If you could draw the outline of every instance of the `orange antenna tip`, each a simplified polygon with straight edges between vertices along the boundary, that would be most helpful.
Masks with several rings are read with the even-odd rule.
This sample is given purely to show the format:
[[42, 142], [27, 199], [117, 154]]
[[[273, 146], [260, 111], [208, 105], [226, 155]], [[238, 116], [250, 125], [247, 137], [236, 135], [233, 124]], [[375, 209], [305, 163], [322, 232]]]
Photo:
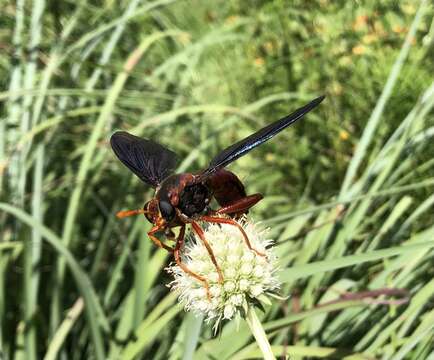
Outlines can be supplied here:
[[148, 212], [142, 209], [138, 209], [140, 210], [132, 210], [120, 211], [115, 215], [119, 218], [123, 218], [139, 214], [143, 214]]

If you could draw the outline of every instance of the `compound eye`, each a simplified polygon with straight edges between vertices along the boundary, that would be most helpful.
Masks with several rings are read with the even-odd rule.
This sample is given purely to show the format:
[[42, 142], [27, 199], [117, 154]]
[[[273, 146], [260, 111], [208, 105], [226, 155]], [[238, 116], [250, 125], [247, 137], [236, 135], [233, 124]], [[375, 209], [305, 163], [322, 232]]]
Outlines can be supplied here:
[[160, 201], [159, 204], [160, 213], [165, 220], [168, 221], [172, 220], [175, 214], [175, 210], [174, 208], [169, 202], [165, 201]]
[[145, 214], [144, 214], [148, 221], [153, 224], [154, 223], [153, 218], [152, 206], [151, 201], [150, 201], [145, 204], [143, 209], [145, 212]]

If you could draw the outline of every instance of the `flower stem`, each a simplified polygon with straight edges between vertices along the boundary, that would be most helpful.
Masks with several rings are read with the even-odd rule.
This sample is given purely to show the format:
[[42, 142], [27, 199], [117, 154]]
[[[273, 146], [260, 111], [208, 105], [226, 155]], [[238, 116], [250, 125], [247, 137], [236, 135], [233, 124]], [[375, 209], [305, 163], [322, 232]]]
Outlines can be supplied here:
[[253, 307], [254, 306], [248, 306], [246, 317], [246, 320], [259, 347], [262, 352], [263, 356], [265, 360], [275, 360], [275, 357], [272, 351], [270, 343], [268, 341], [266, 334], [258, 317]]

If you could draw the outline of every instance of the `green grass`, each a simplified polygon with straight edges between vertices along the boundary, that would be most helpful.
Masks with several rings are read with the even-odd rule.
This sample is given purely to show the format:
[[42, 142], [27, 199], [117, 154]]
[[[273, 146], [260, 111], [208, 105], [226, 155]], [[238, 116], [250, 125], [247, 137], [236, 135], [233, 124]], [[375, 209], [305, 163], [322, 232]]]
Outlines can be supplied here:
[[[118, 220], [113, 215], [119, 210], [141, 207], [153, 194], [116, 160], [107, 142], [113, 130], [124, 129], [165, 144], [180, 155], [179, 171], [195, 171], [204, 168], [214, 153], [323, 93], [328, 97], [311, 115], [229, 167], [242, 178], [249, 193], [262, 192], [266, 197], [250, 213], [270, 227], [280, 257], [283, 300], [277, 300], [260, 315], [276, 356], [289, 355], [291, 359], [331, 358], [362, 359], [428, 359], [433, 352], [434, 294], [434, 194], [434, 110], [434, 9], [430, 1], [337, 1], [287, 2], [280, 0], [246, 2], [154, 1], [53, 2], [0, 0], [0, 182], [0, 357], [7, 359], [109, 359], [247, 359], [261, 356], [246, 324], [226, 323], [220, 337], [214, 337], [211, 326], [184, 312], [166, 286], [170, 279], [163, 269], [171, 259], [146, 238], [149, 225], [144, 218]], [[340, 300], [340, 295], [384, 288], [406, 289], [411, 297], [407, 304], [379, 304], [370, 299]]]

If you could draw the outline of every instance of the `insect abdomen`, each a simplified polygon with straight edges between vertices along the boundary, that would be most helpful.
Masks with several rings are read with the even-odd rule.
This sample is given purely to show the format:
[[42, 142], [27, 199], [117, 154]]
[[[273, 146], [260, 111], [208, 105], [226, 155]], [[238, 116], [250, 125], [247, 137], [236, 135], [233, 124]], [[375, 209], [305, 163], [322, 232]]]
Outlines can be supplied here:
[[235, 201], [246, 197], [246, 193], [243, 185], [237, 176], [233, 173], [228, 170], [224, 169], [219, 169], [208, 179], [207, 184], [211, 190], [214, 197], [220, 206], [224, 207]]

